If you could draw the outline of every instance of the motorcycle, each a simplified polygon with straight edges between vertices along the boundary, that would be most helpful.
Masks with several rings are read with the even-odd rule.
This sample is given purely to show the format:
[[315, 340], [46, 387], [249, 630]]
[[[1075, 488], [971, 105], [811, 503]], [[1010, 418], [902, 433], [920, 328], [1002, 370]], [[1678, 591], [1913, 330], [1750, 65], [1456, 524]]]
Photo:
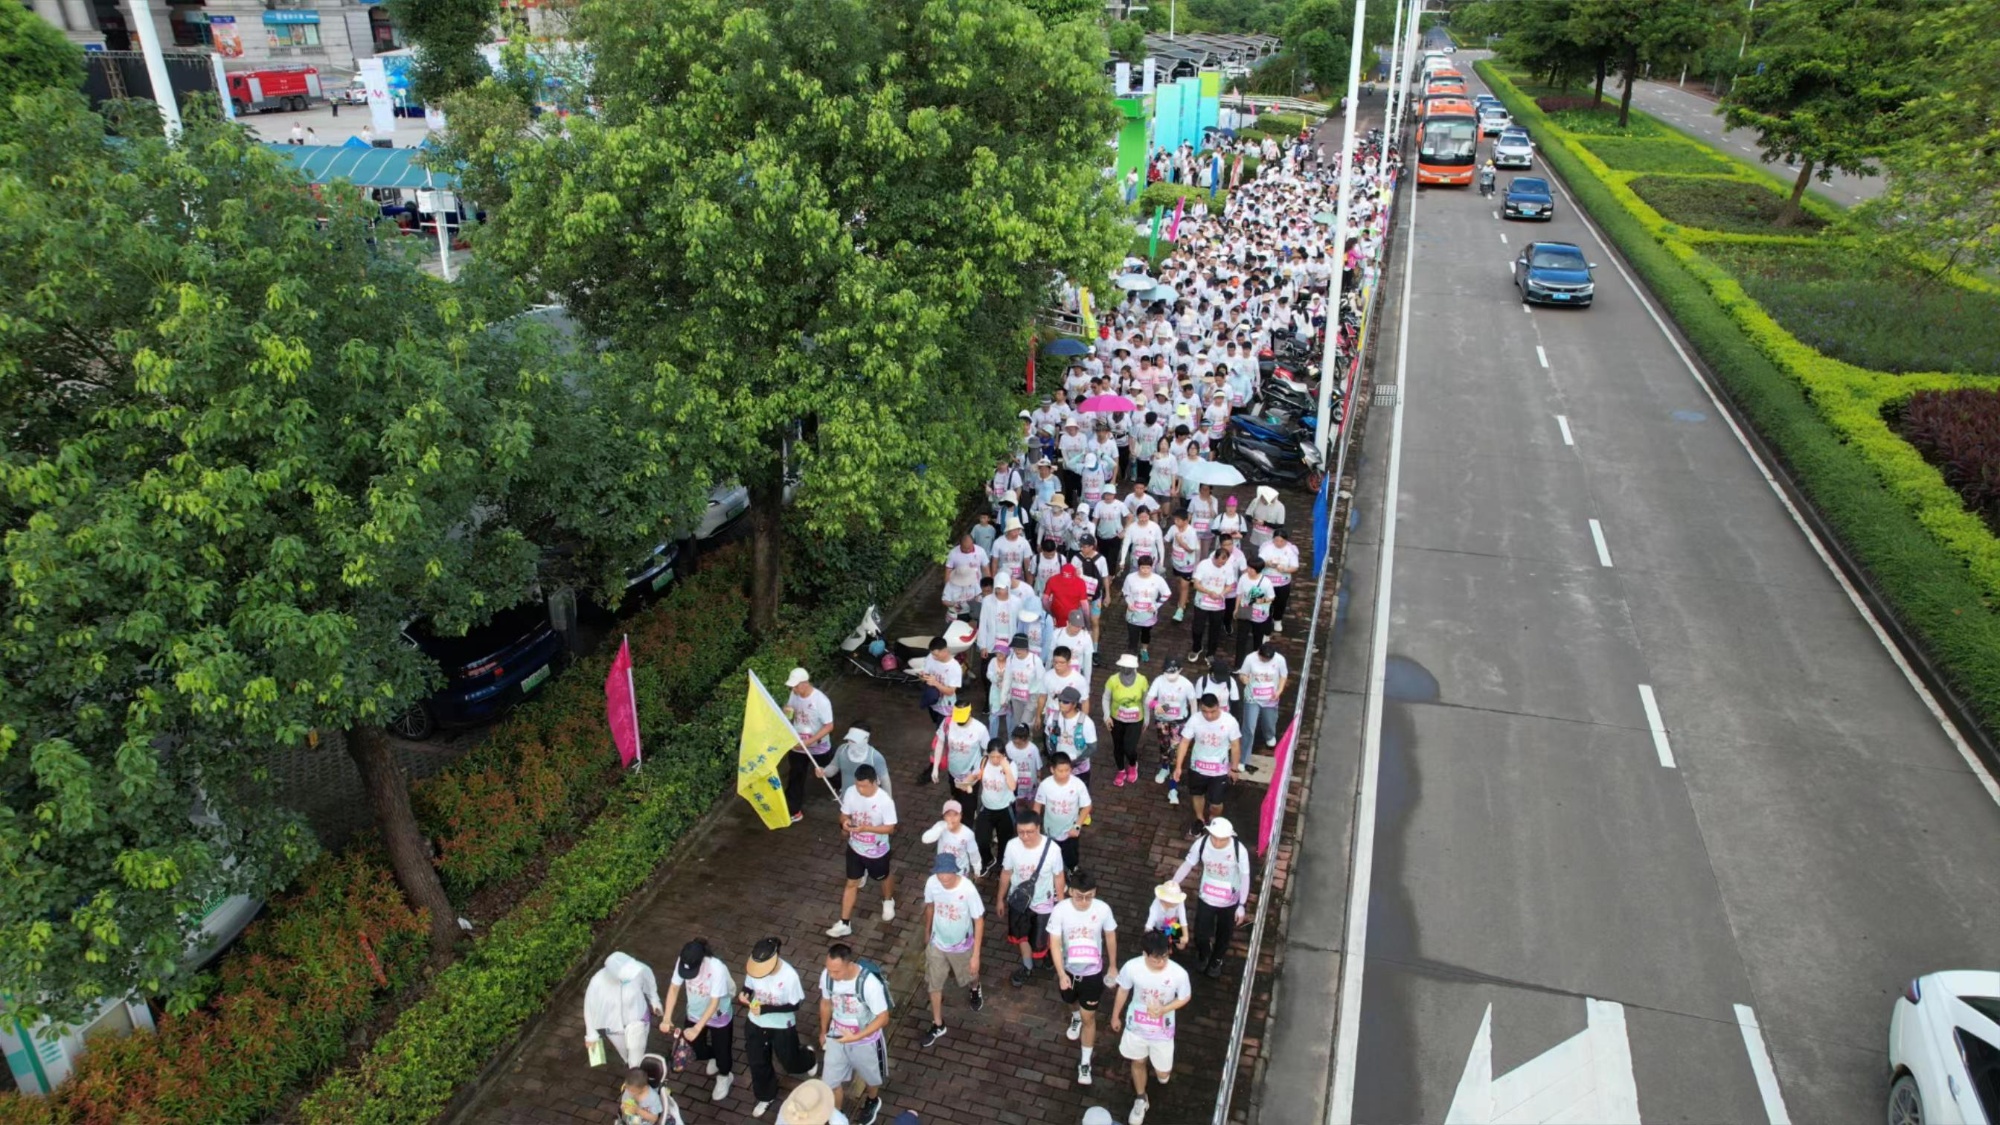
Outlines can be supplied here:
[[[928, 635], [905, 636], [892, 640], [886, 638], [878, 607], [870, 604], [865, 611], [860, 622], [840, 645], [850, 664], [869, 678], [897, 683], [922, 683], [921, 677], [907, 669], [913, 662], [927, 654], [932, 637]], [[944, 631], [948, 653], [966, 667], [966, 683], [971, 679], [970, 659], [967, 654], [972, 652], [976, 629], [967, 616], [962, 616], [948, 623]]]

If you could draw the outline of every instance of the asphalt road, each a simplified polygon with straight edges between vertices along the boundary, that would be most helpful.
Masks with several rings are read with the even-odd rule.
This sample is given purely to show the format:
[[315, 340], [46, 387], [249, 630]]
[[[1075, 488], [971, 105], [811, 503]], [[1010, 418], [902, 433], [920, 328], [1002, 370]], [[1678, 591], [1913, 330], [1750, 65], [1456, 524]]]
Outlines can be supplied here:
[[[1756, 164], [1763, 163], [1771, 173], [1790, 182], [1798, 170], [1781, 162], [1764, 163], [1755, 142], [1755, 134], [1748, 129], [1726, 130], [1716, 102], [1668, 83], [1641, 81], [1633, 94], [1633, 104], [1720, 151]], [[1884, 185], [1881, 176], [1857, 177], [1835, 172], [1830, 181], [1813, 180], [1809, 189], [1842, 206], [1851, 206], [1880, 194]]]
[[[1405, 196], [1398, 261], [1377, 380], [1399, 384], [1401, 406], [1371, 410], [1345, 622], [1326, 689], [1326, 753], [1316, 774], [1259, 1119], [1266, 1122], [1499, 1120], [1549, 1121], [1856, 1122], [1881, 1119], [1889, 1004], [1910, 978], [1936, 969], [1993, 966], [2000, 923], [2000, 796], [1945, 731], [1783, 504], [1686, 361], [1563, 195], [1551, 224], [1502, 223], [1471, 188]], [[1509, 261], [1532, 238], [1577, 242], [1600, 267], [1594, 309], [1525, 310], [1507, 276]]]

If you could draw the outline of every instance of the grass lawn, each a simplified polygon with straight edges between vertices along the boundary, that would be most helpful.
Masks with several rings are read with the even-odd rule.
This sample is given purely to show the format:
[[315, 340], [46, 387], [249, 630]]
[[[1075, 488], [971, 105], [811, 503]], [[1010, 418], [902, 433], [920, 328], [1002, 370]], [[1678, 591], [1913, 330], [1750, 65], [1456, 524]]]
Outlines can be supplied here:
[[1632, 172], [1729, 175], [1737, 170], [1733, 163], [1697, 148], [1669, 139], [1600, 136], [1584, 142], [1586, 147], [1613, 169]]
[[1702, 252], [1738, 276], [1749, 295], [1798, 340], [1830, 356], [1861, 367], [1896, 373], [1934, 371], [2000, 376], [2000, 334], [1992, 330], [2000, 321], [2000, 296], [1951, 286], [1903, 265], [1872, 258], [1850, 248], [1831, 245], [1823, 248], [1716, 245], [1703, 246]]
[[1803, 213], [1792, 228], [1778, 228], [1773, 225], [1785, 198], [1761, 183], [1649, 174], [1630, 181], [1630, 188], [1669, 221], [1687, 227], [1733, 233], [1756, 234], [1812, 234], [1825, 224], [1809, 213]]
[[1571, 132], [1596, 137], [1647, 138], [1666, 137], [1675, 135], [1664, 126], [1634, 110], [1626, 127], [1619, 127], [1616, 100], [1607, 97], [1605, 109], [1586, 109], [1561, 110], [1548, 115], [1555, 124]]

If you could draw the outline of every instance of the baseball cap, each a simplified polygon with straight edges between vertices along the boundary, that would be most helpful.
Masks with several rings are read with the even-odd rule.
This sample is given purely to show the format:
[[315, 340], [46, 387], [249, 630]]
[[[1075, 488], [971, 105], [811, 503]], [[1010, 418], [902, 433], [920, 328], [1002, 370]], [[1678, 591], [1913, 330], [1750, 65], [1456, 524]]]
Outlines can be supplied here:
[[1234, 838], [1236, 832], [1231, 822], [1225, 817], [1218, 816], [1210, 819], [1207, 828], [1210, 835], [1226, 838]]
[[971, 717], [973, 708], [969, 705], [957, 705], [952, 712], [952, 717], [955, 722], [963, 723], [968, 721]]
[[795, 667], [788, 675], [786, 681], [786, 687], [795, 687], [810, 680], [810, 673], [802, 667]]

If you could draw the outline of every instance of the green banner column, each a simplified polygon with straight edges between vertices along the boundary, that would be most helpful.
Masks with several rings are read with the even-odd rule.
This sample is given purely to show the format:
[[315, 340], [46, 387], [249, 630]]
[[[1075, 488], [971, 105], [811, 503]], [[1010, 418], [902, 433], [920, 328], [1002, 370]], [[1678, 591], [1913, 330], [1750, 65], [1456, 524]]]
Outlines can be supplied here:
[[1164, 205], [1156, 205], [1152, 221], [1148, 256], [1149, 264], [1156, 262], [1158, 255], [1158, 246], [1164, 212]]

